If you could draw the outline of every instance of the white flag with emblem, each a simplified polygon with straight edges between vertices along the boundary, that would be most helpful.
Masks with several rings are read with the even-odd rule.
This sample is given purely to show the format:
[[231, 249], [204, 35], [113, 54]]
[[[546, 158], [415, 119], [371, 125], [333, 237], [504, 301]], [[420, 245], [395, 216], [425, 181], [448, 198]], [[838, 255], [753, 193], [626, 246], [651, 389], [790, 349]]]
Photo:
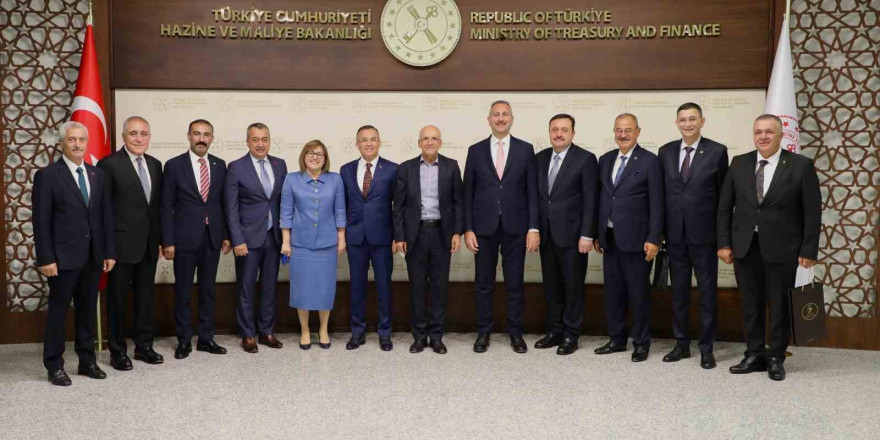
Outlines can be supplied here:
[[783, 137], [780, 146], [791, 152], [800, 153], [799, 136], [799, 125], [794, 88], [794, 83], [788, 18], [786, 17], [783, 24], [776, 52], [770, 81], [765, 102], [764, 113], [778, 116], [783, 121]]

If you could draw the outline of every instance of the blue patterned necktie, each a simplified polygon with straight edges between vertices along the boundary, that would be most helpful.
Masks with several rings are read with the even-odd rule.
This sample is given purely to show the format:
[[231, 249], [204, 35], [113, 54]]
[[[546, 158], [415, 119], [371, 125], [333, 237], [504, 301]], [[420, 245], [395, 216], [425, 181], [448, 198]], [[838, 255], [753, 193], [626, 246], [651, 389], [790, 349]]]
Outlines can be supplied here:
[[[259, 162], [261, 170], [260, 177], [261, 183], [265, 194], [267, 198], [271, 198], [272, 189], [269, 176], [265, 166], [266, 160], [261, 158], [258, 162]], [[268, 218], [267, 223], [267, 230], [272, 228], [272, 214], [270, 209]]]
[[78, 184], [85, 203], [88, 207], [89, 201], [89, 196], [86, 182], [82, 167], [77, 167], [76, 171], [78, 175]]
[[625, 156], [621, 156], [620, 159], [621, 163], [619, 167], [615, 176], [613, 184], [616, 187], [620, 179], [623, 174], [626, 164], [627, 157]]

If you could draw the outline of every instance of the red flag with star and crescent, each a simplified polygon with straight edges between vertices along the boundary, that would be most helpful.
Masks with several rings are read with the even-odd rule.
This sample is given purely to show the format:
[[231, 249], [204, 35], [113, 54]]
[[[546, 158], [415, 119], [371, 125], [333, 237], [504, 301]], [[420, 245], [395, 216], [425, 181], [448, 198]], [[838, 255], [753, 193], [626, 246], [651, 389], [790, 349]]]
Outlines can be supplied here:
[[111, 151], [108, 126], [102, 94], [100, 72], [93, 35], [92, 25], [87, 25], [75, 94], [71, 111], [71, 120], [82, 123], [88, 128], [89, 140], [84, 160], [88, 163], [94, 165], [103, 157], [109, 155]]

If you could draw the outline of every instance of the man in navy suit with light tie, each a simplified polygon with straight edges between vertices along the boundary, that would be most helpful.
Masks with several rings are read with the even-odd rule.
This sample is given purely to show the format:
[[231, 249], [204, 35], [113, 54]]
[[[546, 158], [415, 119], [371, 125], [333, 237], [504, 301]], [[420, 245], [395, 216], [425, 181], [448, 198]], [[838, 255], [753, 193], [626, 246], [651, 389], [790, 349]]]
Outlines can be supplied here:
[[596, 355], [625, 351], [627, 343], [626, 321], [628, 304], [633, 310], [632, 336], [634, 348], [632, 362], [647, 361], [650, 345], [649, 317], [650, 313], [650, 292], [648, 279], [651, 269], [651, 262], [657, 254], [663, 230], [664, 200], [662, 171], [658, 157], [636, 143], [640, 132], [637, 117], [625, 112], [615, 119], [614, 136], [619, 149], [608, 152], [599, 159], [600, 196], [598, 226], [598, 249], [604, 256], [604, 304], [610, 342], [595, 350]]
[[375, 283], [377, 288], [379, 321], [377, 327], [380, 340], [380, 348], [384, 351], [392, 351], [391, 330], [391, 276], [393, 267], [392, 254], [392, 210], [393, 188], [396, 178], [397, 164], [379, 157], [381, 142], [378, 130], [369, 124], [358, 129], [356, 136], [356, 145], [362, 157], [344, 165], [340, 170], [345, 188], [345, 198], [347, 213], [346, 241], [350, 270], [351, 301], [350, 306], [352, 335], [345, 347], [350, 351], [365, 343], [366, 313], [365, 301], [369, 266], [373, 266]]
[[499, 248], [502, 255], [502, 263], [507, 295], [507, 329], [513, 350], [518, 353], [527, 353], [527, 347], [522, 337], [522, 320], [524, 304], [523, 282], [525, 253], [537, 251], [540, 241], [538, 229], [538, 200], [536, 167], [533, 161], [534, 149], [532, 145], [509, 135], [514, 117], [508, 101], [499, 100], [492, 103], [487, 117], [492, 133], [490, 137], [469, 147], [464, 176], [465, 245], [475, 256], [475, 278], [478, 333], [473, 349], [479, 354], [488, 350], [492, 325], [492, 304]]
[[663, 358], [663, 362], [675, 362], [690, 357], [690, 339], [688, 331], [692, 271], [696, 275], [700, 297], [700, 321], [702, 325], [702, 334], [699, 341], [702, 369], [712, 369], [717, 365], [712, 351], [717, 331], [717, 283], [718, 261], [716, 253], [716, 215], [720, 192], [728, 166], [727, 147], [701, 135], [701, 129], [705, 121], [700, 106], [694, 103], [684, 103], [678, 109], [676, 124], [683, 137], [668, 143], [659, 149], [659, 155], [664, 177], [666, 218], [665, 225], [665, 239], [669, 255], [673, 294], [673, 332], [677, 342], [673, 350]]
[[225, 161], [207, 153], [213, 140], [213, 126], [207, 120], [199, 119], [190, 123], [187, 136], [190, 146], [189, 151], [166, 162], [164, 171], [162, 205], [161, 213], [163, 252], [165, 259], [174, 261], [175, 289], [175, 316], [178, 345], [174, 358], [184, 359], [192, 352], [191, 339], [193, 331], [189, 306], [194, 277], [198, 272], [199, 314], [198, 339], [197, 350], [217, 354], [225, 354], [227, 350], [213, 341], [214, 285], [220, 253], [228, 254], [231, 249], [222, 201], [226, 168]]
[[[276, 314], [276, 289], [280, 258], [281, 236], [279, 221], [281, 190], [287, 171], [285, 160], [269, 155], [271, 143], [269, 129], [265, 124], [257, 122], [247, 128], [246, 142], [249, 152], [243, 157], [230, 163], [226, 174], [224, 196], [228, 226], [234, 253], [238, 293], [237, 318], [242, 339], [241, 346], [247, 353], [256, 353], [258, 349], [257, 342], [272, 348], [282, 348], [283, 344], [276, 339], [273, 332]], [[258, 318], [255, 323], [255, 292], [258, 275], [260, 283]]]
[[98, 285], [101, 271], [108, 272], [114, 268], [116, 254], [111, 201], [111, 196], [105, 184], [105, 173], [97, 167], [83, 163], [89, 136], [86, 127], [78, 122], [67, 122], [61, 126], [63, 158], [35, 173], [33, 191], [33, 227], [37, 266], [41, 274], [48, 278], [49, 296], [44, 343], [43, 360], [50, 383], [60, 386], [71, 386], [71, 380], [64, 370], [65, 324], [71, 298], [74, 302], [76, 331], [75, 350], [79, 358], [78, 374], [102, 380], [107, 376], [97, 365], [92, 327], [95, 321]]

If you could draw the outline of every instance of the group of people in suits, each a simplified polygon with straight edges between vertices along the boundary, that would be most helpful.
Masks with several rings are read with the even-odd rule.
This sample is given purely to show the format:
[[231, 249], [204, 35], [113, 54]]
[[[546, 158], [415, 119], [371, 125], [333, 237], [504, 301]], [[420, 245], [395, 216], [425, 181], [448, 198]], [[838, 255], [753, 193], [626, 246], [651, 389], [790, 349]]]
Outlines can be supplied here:
[[[250, 124], [246, 134], [247, 154], [229, 164], [208, 152], [215, 137], [212, 124], [199, 118], [188, 127], [189, 150], [164, 164], [147, 154], [151, 135], [148, 120], [134, 115], [123, 122], [123, 147], [93, 166], [83, 162], [89, 132], [75, 121], [62, 125], [62, 160], [36, 173], [33, 193], [35, 241], [39, 271], [49, 279], [50, 297], [43, 359], [51, 384], [71, 385], [63, 366], [65, 315], [72, 298], [76, 306], [76, 344], [80, 374], [99, 379], [107, 376], [96, 364], [92, 329], [100, 273], [108, 272], [108, 305], [111, 366], [120, 371], [133, 369], [126, 345], [128, 292], [132, 291], [134, 359], [155, 365], [165, 360], [152, 347], [153, 284], [159, 255], [174, 262], [177, 359], [189, 357], [193, 328], [189, 304], [195, 276], [198, 280], [197, 350], [215, 354], [227, 353], [213, 338], [214, 281], [220, 254], [234, 252], [238, 295], [237, 313], [242, 349], [249, 353], [284, 346], [274, 335], [276, 284], [281, 265], [289, 265], [291, 307], [297, 308], [301, 329], [300, 349], [311, 348], [310, 311], [319, 311], [319, 347], [330, 348], [328, 321], [335, 300], [337, 258], [347, 252], [351, 282], [351, 336], [345, 348], [352, 351], [365, 344], [368, 273], [372, 267], [377, 300], [379, 348], [391, 351], [391, 281], [393, 253], [405, 255], [409, 280], [413, 341], [408, 351], [447, 353], [443, 340], [451, 257], [463, 245], [475, 255], [476, 353], [488, 351], [493, 323], [493, 295], [500, 252], [506, 300], [506, 327], [514, 352], [528, 352], [522, 333], [525, 252], [540, 252], [548, 332], [535, 343], [536, 350], [554, 347], [560, 356], [576, 352], [584, 315], [584, 287], [590, 251], [604, 255], [604, 307], [609, 339], [595, 354], [624, 352], [631, 337], [634, 363], [649, 358], [650, 270], [664, 240], [669, 253], [673, 292], [673, 328], [677, 344], [662, 360], [671, 363], [690, 357], [689, 315], [692, 273], [697, 279], [702, 330], [698, 345], [703, 369], [717, 366], [712, 350], [717, 331], [717, 259], [733, 265], [742, 294], [747, 345], [745, 358], [730, 373], [765, 371], [774, 380], [785, 379], [783, 363], [790, 330], [786, 290], [793, 285], [797, 266], [811, 267], [817, 259], [821, 199], [815, 170], [809, 158], [780, 149], [783, 125], [775, 115], [760, 115], [753, 124], [755, 151], [735, 157], [728, 167], [727, 148], [701, 135], [705, 119], [698, 104], [686, 103], [678, 108], [675, 122], [682, 136], [654, 154], [637, 144], [641, 129], [635, 115], [624, 113], [615, 118], [613, 132], [617, 148], [599, 157], [574, 144], [575, 117], [558, 113], [549, 120], [550, 147], [535, 154], [532, 145], [509, 134], [515, 117], [509, 101], [492, 102], [487, 119], [492, 135], [469, 147], [463, 177], [458, 162], [439, 153], [443, 143], [440, 128], [428, 124], [418, 134], [419, 155], [398, 165], [378, 155], [382, 143], [378, 128], [367, 124], [355, 132], [359, 158], [330, 173], [329, 149], [318, 139], [306, 143], [298, 158], [299, 171], [289, 173], [285, 160], [271, 155], [270, 129], [263, 123]], [[765, 308], [770, 305], [770, 348], [765, 350]], [[628, 332], [626, 322], [629, 308], [633, 319]]]

